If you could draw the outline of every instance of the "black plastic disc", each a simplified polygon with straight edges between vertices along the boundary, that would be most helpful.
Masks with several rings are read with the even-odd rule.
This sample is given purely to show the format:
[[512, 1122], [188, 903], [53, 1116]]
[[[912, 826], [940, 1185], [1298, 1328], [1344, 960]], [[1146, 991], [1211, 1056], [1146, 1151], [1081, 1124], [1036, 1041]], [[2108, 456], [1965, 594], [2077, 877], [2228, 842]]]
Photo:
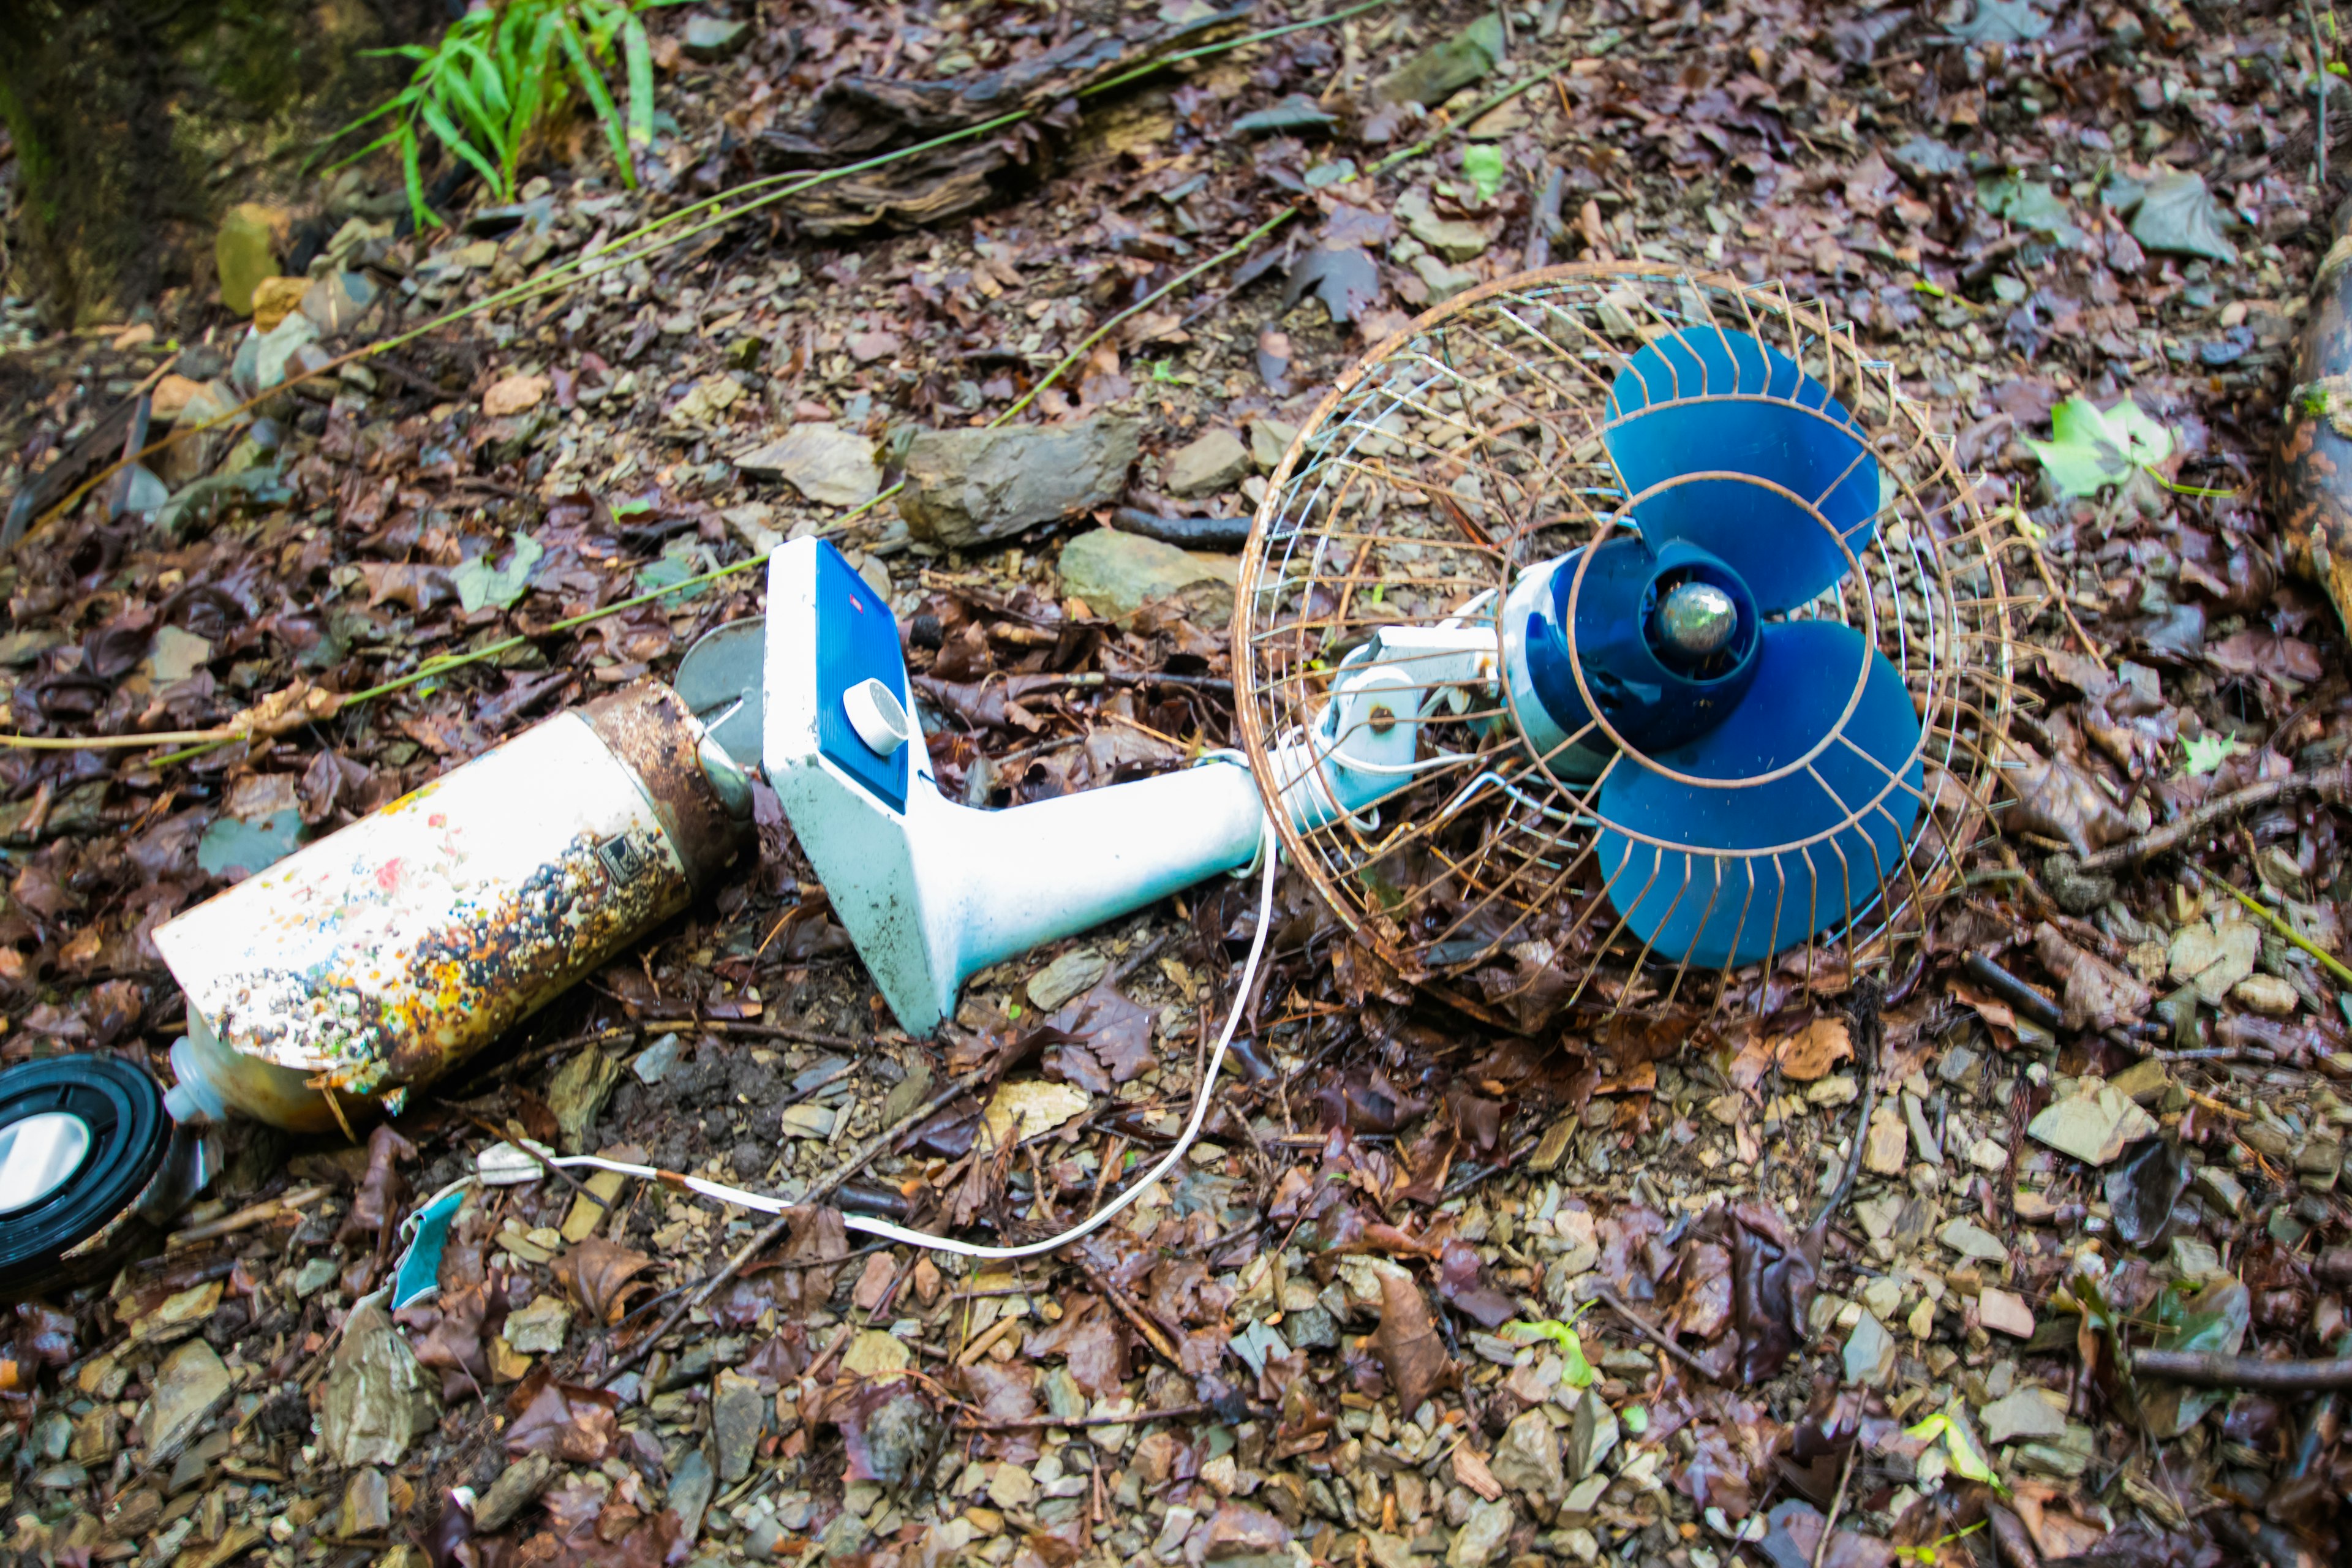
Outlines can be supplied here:
[[[147, 1073], [116, 1057], [68, 1056], [33, 1060], [0, 1070], [0, 1131], [58, 1112], [77, 1120], [88, 1132], [86, 1145], [69, 1175], [0, 1215], [0, 1294], [70, 1282], [60, 1256], [104, 1228], [137, 1198], [149, 1183], [166, 1152], [173, 1129], [160, 1088]], [[0, 1207], [8, 1207], [10, 1194], [0, 1194]]]

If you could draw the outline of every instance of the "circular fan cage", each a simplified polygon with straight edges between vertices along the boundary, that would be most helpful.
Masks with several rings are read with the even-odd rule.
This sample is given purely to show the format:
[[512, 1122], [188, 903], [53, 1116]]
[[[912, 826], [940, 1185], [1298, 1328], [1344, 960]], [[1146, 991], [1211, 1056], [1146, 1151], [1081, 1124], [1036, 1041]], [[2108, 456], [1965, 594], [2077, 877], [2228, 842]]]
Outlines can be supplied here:
[[2009, 720], [2016, 612], [2002, 567], [2018, 537], [1955, 467], [1951, 442], [1844, 326], [1775, 287], [1648, 266], [1568, 266], [1483, 286], [1431, 311], [1360, 362], [1320, 404], [1273, 475], [1243, 560], [1235, 633], [1237, 706], [1246, 749], [1267, 800], [1294, 800], [1332, 764], [1329, 748], [1284, 744], [1330, 719], [1347, 658], [1392, 627], [1435, 626], [1491, 636], [1501, 651], [1527, 575], [1570, 557], [1560, 624], [1578, 628], [1613, 538], [1651, 552], [1678, 537], [1741, 563], [1762, 648], [1749, 688], [1715, 733], [1772, 729], [1760, 749], [1706, 740], [1644, 742], [1577, 634], [1566, 637], [1567, 667], [1586, 715], [1565, 738], [1541, 721], [1498, 650], [1486, 682], [1423, 681], [1374, 721], [1412, 725], [1411, 759], [1369, 809], [1273, 813], [1286, 857], [1313, 880], [1356, 937], [1400, 973], [1497, 1022], [1569, 1009], [1602, 1016], [1780, 1006], [1793, 986], [1832, 991], [1864, 971], [1899, 986], [1922, 958], [1927, 917], [1984, 834]]

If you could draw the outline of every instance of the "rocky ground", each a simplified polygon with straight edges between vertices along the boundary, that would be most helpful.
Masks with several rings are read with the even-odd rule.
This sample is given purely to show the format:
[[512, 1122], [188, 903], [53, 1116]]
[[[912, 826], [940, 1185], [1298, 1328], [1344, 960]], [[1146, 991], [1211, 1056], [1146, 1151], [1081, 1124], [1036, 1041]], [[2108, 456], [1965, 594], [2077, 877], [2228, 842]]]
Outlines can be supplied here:
[[[1270, 965], [1204, 1142], [1111, 1227], [1050, 1260], [999, 1267], [851, 1241], [843, 1210], [1003, 1237], [1067, 1224], [1177, 1131], [1253, 921], [1248, 887], [1213, 887], [978, 977], [937, 1041], [898, 1036], [769, 801], [754, 865], [359, 1144], [253, 1131], [163, 1251], [17, 1311], [6, 1548], [22, 1563], [447, 1564], [1281, 1563], [1940, 1564], [2336, 1561], [2347, 1460], [2334, 1394], [2168, 1381], [2132, 1370], [2143, 1349], [2305, 1362], [2342, 1349], [2348, 1288], [2340, 806], [2291, 783], [2101, 886], [2061, 869], [2252, 785], [2315, 777], [2352, 740], [2336, 612], [2294, 570], [2263, 485], [2335, 188], [2316, 184], [2313, 30], [2340, 75], [2330, 14], [2165, 0], [1825, 5], [1561, 0], [1488, 14], [1381, 6], [1105, 86], [1052, 50], [1084, 33], [1130, 64], [1311, 16], [1260, 6], [1219, 31], [1204, 11], [795, 5], [656, 14], [664, 124], [627, 189], [591, 136], [554, 148], [517, 203], [414, 234], [390, 170], [326, 179], [306, 211], [240, 210], [221, 233], [219, 289], [73, 338], [8, 305], [0, 490], [15, 494], [0, 728], [99, 746], [0, 753], [2, 1058], [114, 1051], [160, 1070], [186, 1009], [151, 941], [160, 921], [568, 704], [673, 668], [696, 636], [761, 608], [754, 556], [811, 531], [839, 540], [905, 626], [944, 789], [1007, 805], [1144, 773], [1233, 743], [1230, 537], [1329, 379], [1420, 308], [1538, 259], [1640, 259], [1784, 280], [1850, 318], [2043, 549], [2021, 609], [2028, 734], [2005, 821], [1889, 999], [1801, 993], [1767, 1016], [1492, 1028], [1436, 1003], [1368, 995], [1309, 888], [1286, 881]], [[809, 110], [830, 83], [962, 80], [1045, 58], [1053, 81], [1024, 124], [696, 228], [693, 204], [839, 156]], [[812, 1201], [740, 1268], [765, 1217], [608, 1173], [472, 1184], [424, 1305], [383, 1307], [402, 1220], [515, 1134]], [[2170, 437], [2152, 470], [2061, 500], [2032, 447], [2073, 394], [2137, 402]], [[199, 425], [274, 395], [71, 495], [129, 446]], [[205, 736], [260, 707], [283, 720], [228, 742]]]

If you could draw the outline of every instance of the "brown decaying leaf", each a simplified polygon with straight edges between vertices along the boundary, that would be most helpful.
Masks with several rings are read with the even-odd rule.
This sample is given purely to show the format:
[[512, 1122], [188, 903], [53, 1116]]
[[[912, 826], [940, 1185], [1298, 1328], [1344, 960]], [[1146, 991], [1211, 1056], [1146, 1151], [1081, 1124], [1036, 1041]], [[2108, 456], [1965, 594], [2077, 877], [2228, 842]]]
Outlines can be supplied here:
[[1047, 1026], [1080, 1041], [1109, 1074], [1113, 1083], [1127, 1083], [1156, 1065], [1157, 1058], [1151, 1048], [1153, 1014], [1129, 997], [1107, 978], [1066, 1005], [1050, 1019]]
[[625, 1311], [629, 1295], [644, 1287], [634, 1278], [654, 1265], [650, 1257], [593, 1236], [571, 1246], [554, 1263], [553, 1271], [560, 1284], [585, 1308], [594, 1321], [608, 1326], [618, 1321]]
[[1715, 1339], [1731, 1321], [1733, 1307], [1732, 1262], [1731, 1252], [1721, 1244], [1695, 1238], [1686, 1244], [1679, 1270], [1683, 1290], [1677, 1329], [1706, 1342]]
[[2019, 746], [2022, 766], [2004, 769], [2000, 776], [2014, 794], [2014, 802], [2004, 814], [2003, 825], [2008, 831], [2034, 833], [2064, 842], [2079, 859], [2127, 837], [2130, 829], [2122, 811], [2112, 802], [2091, 775], [2063, 758], [2046, 759]]
[[1382, 1300], [1380, 1321], [1370, 1342], [1399, 1399], [1399, 1409], [1411, 1412], [1454, 1379], [1454, 1369], [1437, 1333], [1425, 1300], [1418, 1285], [1408, 1279], [1384, 1270], [1380, 1277]]
[[516, 1399], [530, 1392], [504, 1436], [509, 1454], [546, 1453], [571, 1464], [600, 1463], [611, 1450], [615, 1433], [615, 1397], [600, 1390], [562, 1384], [535, 1375], [516, 1389]]
[[2155, 1001], [2154, 994], [2132, 974], [2074, 945], [2062, 932], [2045, 921], [2035, 931], [2036, 953], [2042, 964], [2063, 982], [2064, 1021], [2069, 1029], [2078, 1030], [2087, 1026], [2102, 1030], [2144, 1018]]
[[372, 1280], [373, 1270], [388, 1258], [395, 1227], [408, 1188], [396, 1162], [416, 1157], [416, 1148], [387, 1124], [375, 1127], [368, 1142], [368, 1163], [349, 1211], [336, 1232], [337, 1243], [373, 1237], [373, 1250], [354, 1263], [344, 1278], [349, 1286], [356, 1276], [361, 1289]]
[[1802, 1030], [1778, 1042], [1774, 1051], [1784, 1077], [1798, 1082], [1811, 1082], [1824, 1077], [1838, 1061], [1852, 1059], [1853, 1052], [1848, 1024], [1841, 1017], [1826, 1016], [1818, 1018]]
[[1801, 1340], [1817, 1279], [1817, 1264], [1777, 1209], [1759, 1201], [1733, 1205], [1734, 1315], [1742, 1345], [1738, 1372], [1741, 1384], [1751, 1386], [1776, 1375]]

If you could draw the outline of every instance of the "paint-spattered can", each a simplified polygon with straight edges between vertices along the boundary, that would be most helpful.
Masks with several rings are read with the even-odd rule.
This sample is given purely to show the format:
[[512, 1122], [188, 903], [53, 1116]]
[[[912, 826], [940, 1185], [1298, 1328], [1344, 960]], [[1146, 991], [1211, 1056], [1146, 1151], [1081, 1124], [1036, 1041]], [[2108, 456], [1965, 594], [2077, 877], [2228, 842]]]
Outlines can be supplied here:
[[276, 1125], [313, 1131], [337, 1124], [332, 1091], [347, 1097], [342, 1118], [371, 1102], [396, 1110], [408, 1092], [443, 1075], [685, 905], [749, 842], [750, 784], [668, 689], [647, 682], [553, 718], [157, 928], [154, 940], [188, 998], [190, 1037], [173, 1055], [184, 1089]]

